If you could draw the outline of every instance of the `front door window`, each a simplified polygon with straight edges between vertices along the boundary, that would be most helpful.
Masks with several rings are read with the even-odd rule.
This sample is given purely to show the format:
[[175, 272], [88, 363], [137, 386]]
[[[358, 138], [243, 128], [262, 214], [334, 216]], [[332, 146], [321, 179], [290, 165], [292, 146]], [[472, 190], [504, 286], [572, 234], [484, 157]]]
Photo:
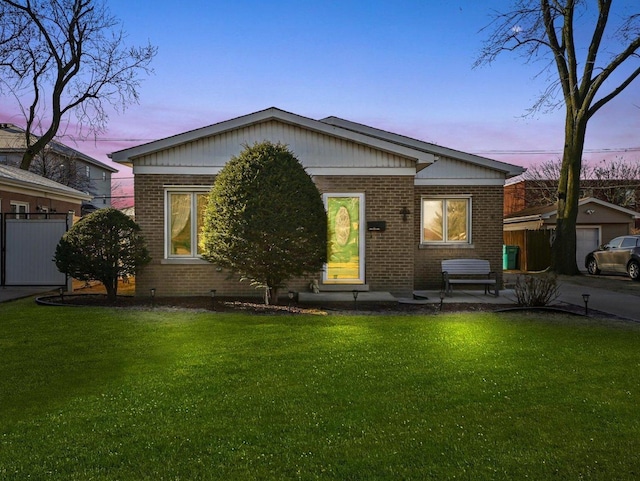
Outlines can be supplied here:
[[362, 227], [364, 212], [364, 194], [325, 194], [324, 198], [328, 219], [328, 231], [327, 256], [328, 260], [324, 274], [324, 283], [331, 284], [364, 284], [364, 237]]

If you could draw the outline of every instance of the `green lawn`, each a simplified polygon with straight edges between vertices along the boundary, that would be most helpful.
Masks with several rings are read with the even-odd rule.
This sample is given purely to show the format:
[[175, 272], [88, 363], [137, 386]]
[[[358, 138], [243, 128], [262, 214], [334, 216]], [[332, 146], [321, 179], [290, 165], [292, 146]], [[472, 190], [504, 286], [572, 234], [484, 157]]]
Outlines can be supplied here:
[[393, 480], [634, 479], [640, 476], [640, 326], [622, 323], [607, 325], [578, 317], [504, 313], [449, 314], [428, 316], [261, 316], [236, 314], [46, 307], [24, 300], [0, 305], [0, 479], [119, 480], [277, 479]]

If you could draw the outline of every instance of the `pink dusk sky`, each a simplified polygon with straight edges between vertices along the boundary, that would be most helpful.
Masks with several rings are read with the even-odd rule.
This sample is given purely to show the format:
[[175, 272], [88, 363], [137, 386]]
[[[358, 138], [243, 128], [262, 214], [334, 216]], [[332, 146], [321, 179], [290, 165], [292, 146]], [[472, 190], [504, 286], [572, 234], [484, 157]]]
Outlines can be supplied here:
[[[472, 69], [487, 33], [480, 30], [489, 23], [493, 12], [508, 10], [511, 0], [406, 0], [386, 1], [250, 0], [220, 1], [189, 0], [185, 2], [108, 0], [111, 13], [122, 20], [130, 44], [140, 45], [149, 42], [159, 48], [153, 66], [155, 73], [142, 81], [139, 104], [130, 106], [124, 113], [111, 113], [108, 131], [95, 141], [62, 141], [110, 166], [109, 153], [274, 106], [313, 119], [335, 116], [459, 150], [523, 166], [560, 157], [563, 143], [564, 110], [524, 117], [544, 88], [547, 75], [539, 75], [541, 63], [527, 64], [517, 55], [504, 54], [493, 65]], [[591, 162], [618, 156], [636, 162], [640, 157], [640, 79], [592, 118], [587, 135], [585, 159]], [[0, 122], [25, 123], [11, 97], [0, 97]], [[621, 14], [640, 13], [637, 0], [618, 0], [613, 8]], [[130, 169], [118, 164], [120, 184], [128, 184], [132, 176]]]

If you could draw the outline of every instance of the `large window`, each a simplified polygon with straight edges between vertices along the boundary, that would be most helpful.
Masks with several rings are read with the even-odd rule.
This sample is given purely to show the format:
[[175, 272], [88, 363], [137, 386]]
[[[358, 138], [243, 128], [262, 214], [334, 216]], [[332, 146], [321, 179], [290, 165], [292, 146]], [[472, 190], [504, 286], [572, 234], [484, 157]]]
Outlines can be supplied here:
[[467, 244], [471, 242], [471, 200], [468, 196], [459, 198], [424, 198], [422, 201], [422, 243], [440, 243]]
[[200, 192], [167, 191], [166, 197], [167, 213], [167, 231], [166, 235], [167, 241], [167, 257], [197, 257], [201, 254], [200, 238], [205, 209], [208, 199], [208, 193], [204, 191]]

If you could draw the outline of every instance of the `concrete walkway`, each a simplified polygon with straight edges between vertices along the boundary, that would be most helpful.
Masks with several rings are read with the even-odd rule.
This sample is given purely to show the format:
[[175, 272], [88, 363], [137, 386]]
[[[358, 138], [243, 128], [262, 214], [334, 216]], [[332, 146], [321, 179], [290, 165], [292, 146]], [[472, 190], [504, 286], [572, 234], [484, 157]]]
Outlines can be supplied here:
[[[563, 276], [558, 279], [559, 297], [550, 304], [554, 306], [571, 305], [584, 307], [583, 294], [589, 294], [588, 308], [619, 317], [640, 322], [640, 282], [633, 282], [623, 276]], [[490, 304], [507, 307], [517, 305], [517, 299], [513, 287], [518, 273], [505, 274], [505, 284], [510, 287], [500, 291], [499, 297], [484, 294], [484, 290], [470, 290], [454, 289], [451, 296], [447, 296], [442, 300], [443, 304]], [[440, 304], [440, 290], [415, 291], [414, 297], [395, 298], [386, 292], [359, 292], [357, 304], [369, 302], [392, 302], [394, 299], [403, 304]], [[353, 303], [352, 292], [322, 292], [318, 294], [299, 292], [299, 302], [303, 304], [310, 303], [320, 305], [334, 302]]]
[[10, 286], [6, 287], [0, 287], [0, 302], [4, 302], [27, 297], [39, 295], [50, 292], [57, 289], [57, 288], [45, 286]]

